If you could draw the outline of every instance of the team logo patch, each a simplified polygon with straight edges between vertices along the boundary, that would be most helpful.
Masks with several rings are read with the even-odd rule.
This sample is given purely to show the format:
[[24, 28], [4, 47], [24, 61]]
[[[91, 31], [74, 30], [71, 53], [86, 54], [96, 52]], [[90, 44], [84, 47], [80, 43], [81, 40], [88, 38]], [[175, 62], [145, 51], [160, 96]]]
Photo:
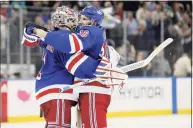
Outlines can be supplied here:
[[81, 37], [87, 37], [89, 33], [89, 31], [87, 30], [81, 30], [79, 33]]

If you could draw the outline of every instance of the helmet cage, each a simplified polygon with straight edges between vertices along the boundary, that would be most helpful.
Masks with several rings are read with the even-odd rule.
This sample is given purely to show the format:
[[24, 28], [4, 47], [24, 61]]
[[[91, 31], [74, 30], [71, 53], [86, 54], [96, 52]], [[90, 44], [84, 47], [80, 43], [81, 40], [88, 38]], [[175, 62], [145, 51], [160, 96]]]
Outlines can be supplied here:
[[72, 31], [74, 31], [76, 28], [78, 24], [78, 18], [76, 13], [71, 9], [65, 6], [61, 6], [63, 7], [58, 7], [54, 13], [53, 14], [51, 19], [54, 26], [55, 27], [60, 28], [58, 29], [63, 29], [67, 28], [71, 30]]

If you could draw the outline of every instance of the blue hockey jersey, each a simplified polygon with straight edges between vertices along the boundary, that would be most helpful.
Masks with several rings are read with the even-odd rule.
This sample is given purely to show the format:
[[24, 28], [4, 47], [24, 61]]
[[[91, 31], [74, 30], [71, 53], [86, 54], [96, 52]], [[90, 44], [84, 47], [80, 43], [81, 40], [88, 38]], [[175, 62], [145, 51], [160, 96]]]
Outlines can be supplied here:
[[[52, 99], [57, 99], [61, 97], [62, 98], [73, 100], [77, 100], [77, 97], [73, 94], [73, 90], [69, 90], [63, 93], [67, 94], [61, 94], [59, 89], [67, 85], [72, 85], [74, 82], [74, 76], [82, 79], [95, 77], [93, 74], [100, 61], [98, 59], [101, 57], [98, 55], [106, 55], [106, 47], [107, 45], [103, 37], [103, 30], [97, 27], [92, 27], [83, 27], [77, 30], [76, 34], [66, 30], [63, 30], [51, 32], [46, 36], [45, 41], [48, 45], [44, 48], [44, 52], [42, 58], [42, 67], [37, 77], [36, 84], [36, 97], [40, 104]], [[84, 51], [84, 54], [79, 51]], [[88, 57], [88, 55], [92, 57]]]
[[99, 28], [98, 26], [84, 26], [82, 27], [78, 27], [76, 33], [71, 33], [70, 31], [66, 30], [62, 30], [50, 32], [48, 32], [45, 38], [45, 42], [61, 52], [66, 53], [74, 53], [82, 51], [83, 52], [94, 59], [99, 59], [100, 57], [101, 52], [101, 48], [105, 42], [106, 41], [104, 32], [103, 28]]
[[[100, 62], [99, 60], [95, 60], [90, 57], [89, 57], [82, 53], [76, 53], [76, 55], [72, 54], [62, 53], [56, 50], [51, 46], [49, 45], [48, 44], [46, 48], [44, 48], [44, 52], [42, 58], [42, 67], [36, 79], [36, 98], [39, 102], [41, 104], [49, 100], [54, 99], [59, 99], [59, 95], [63, 100], [63, 98], [76, 101], [78, 97], [74, 94], [72, 89], [67, 91], [63, 92], [63, 94], [60, 93], [60, 89], [70, 85], [74, 84], [74, 77], [83, 78], [81, 79], [91, 78], [95, 77], [94, 74], [95, 71]], [[70, 65], [68, 66], [73, 68], [71, 69], [75, 72], [73, 73], [68, 71], [68, 70], [65, 65]], [[73, 63], [72, 61], [69, 61], [73, 59]]]

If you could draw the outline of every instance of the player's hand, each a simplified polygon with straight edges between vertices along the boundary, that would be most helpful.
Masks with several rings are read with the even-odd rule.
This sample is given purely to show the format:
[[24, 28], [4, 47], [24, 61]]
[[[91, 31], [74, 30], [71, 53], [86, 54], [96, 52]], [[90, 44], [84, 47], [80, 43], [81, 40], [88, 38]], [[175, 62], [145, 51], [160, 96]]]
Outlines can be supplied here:
[[47, 32], [41, 29], [35, 28], [33, 31], [35, 34], [37, 36], [44, 39], [46, 37], [47, 33]]

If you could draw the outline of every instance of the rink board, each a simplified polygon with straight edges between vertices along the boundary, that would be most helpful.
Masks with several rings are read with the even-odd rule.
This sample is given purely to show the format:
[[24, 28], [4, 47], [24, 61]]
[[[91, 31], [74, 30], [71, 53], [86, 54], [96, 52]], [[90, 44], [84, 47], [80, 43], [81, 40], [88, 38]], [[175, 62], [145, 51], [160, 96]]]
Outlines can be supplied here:
[[[154, 78], [148, 78], [129, 78], [127, 84], [122, 87], [115, 87], [112, 91], [112, 98], [111, 103], [109, 107], [107, 117], [109, 118], [118, 117], [141, 116], [169, 115], [174, 114], [191, 114], [191, 78], [184, 78], [166, 77], [158, 78], [160, 77]], [[7, 92], [7, 97], [3, 97], [7, 99], [7, 111], [3, 110], [4, 115], [8, 119], [3, 121], [5, 122], [18, 122], [41, 121], [44, 119], [39, 117], [40, 109], [35, 99], [34, 93], [35, 85], [35, 80], [8, 80], [5, 90], [5, 86], [1, 86], [3, 93]]]

